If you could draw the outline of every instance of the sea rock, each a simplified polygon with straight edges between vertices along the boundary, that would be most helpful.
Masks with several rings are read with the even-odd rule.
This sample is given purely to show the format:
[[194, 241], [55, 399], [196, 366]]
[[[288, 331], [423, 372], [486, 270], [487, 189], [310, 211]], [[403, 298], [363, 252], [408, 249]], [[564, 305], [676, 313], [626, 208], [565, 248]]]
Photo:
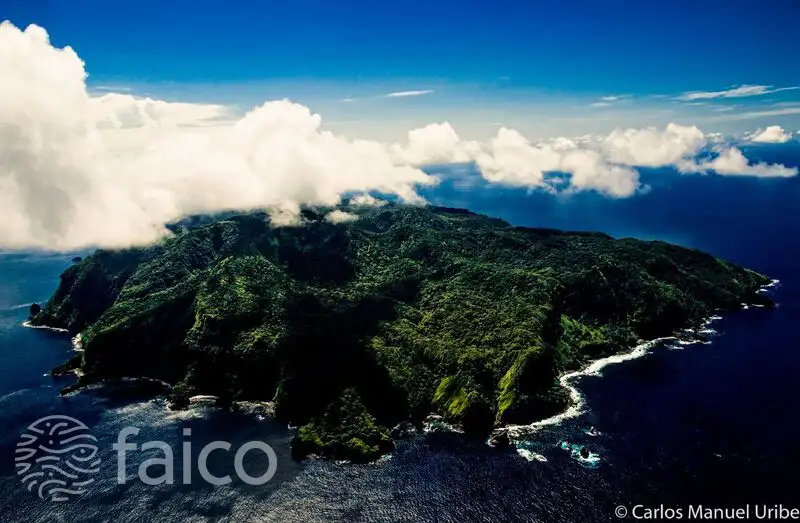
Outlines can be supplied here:
[[37, 315], [41, 312], [41, 307], [38, 303], [34, 303], [30, 305], [29, 313], [31, 318], [35, 317]]
[[417, 429], [411, 422], [405, 421], [398, 424], [391, 430], [390, 434], [393, 439], [405, 439], [410, 438], [417, 435]]
[[495, 435], [491, 438], [491, 445], [495, 448], [500, 450], [508, 448], [510, 445], [510, 438], [506, 432], [502, 432]]

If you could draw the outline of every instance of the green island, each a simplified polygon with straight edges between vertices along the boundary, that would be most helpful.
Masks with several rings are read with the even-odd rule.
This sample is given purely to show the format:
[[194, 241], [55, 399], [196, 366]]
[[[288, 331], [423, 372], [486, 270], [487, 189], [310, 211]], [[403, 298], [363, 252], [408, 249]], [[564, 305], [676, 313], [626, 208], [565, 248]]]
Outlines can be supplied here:
[[223, 405], [240, 400], [273, 401], [277, 418], [298, 427], [291, 446], [298, 456], [313, 455], [368, 462], [393, 448], [389, 428], [405, 421], [418, 424], [432, 412], [463, 428], [465, 434], [485, 438], [493, 428], [510, 423], [527, 423], [562, 412], [569, 404], [568, 393], [558, 385], [558, 377], [593, 360], [629, 349], [641, 340], [670, 335], [678, 329], [698, 327], [714, 310], [739, 308], [743, 302], [771, 306], [771, 300], [757, 291], [770, 279], [704, 253], [658, 241], [613, 238], [607, 235], [513, 226], [504, 221], [459, 209], [388, 204], [379, 207], [346, 205], [333, 209], [304, 209], [300, 226], [274, 227], [264, 211], [196, 218], [171, 225], [174, 234], [151, 247], [98, 251], [67, 268], [53, 297], [32, 320], [32, 324], [63, 328], [80, 335], [84, 352], [60, 370], [80, 368], [79, 386], [122, 377], [146, 377], [170, 382], [173, 408], [185, 407], [193, 394], [215, 395]]

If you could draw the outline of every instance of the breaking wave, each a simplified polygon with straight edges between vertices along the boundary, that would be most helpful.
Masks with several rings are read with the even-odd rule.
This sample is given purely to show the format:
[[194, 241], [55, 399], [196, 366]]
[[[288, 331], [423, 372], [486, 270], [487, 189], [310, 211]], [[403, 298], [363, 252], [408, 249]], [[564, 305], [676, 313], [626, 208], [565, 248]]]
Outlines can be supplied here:
[[[664, 342], [674, 342], [679, 347], [694, 344], [707, 344], [711, 342], [701, 338], [717, 334], [716, 330], [709, 328], [711, 324], [723, 318], [715, 314], [705, 319], [700, 328], [696, 330], [684, 329], [684, 333], [701, 337], [671, 336], [658, 338], [641, 343], [628, 352], [614, 355], [594, 361], [583, 369], [562, 375], [559, 379], [559, 384], [568, 391], [570, 398], [570, 406], [563, 412], [548, 418], [528, 424], [518, 425], [509, 425], [500, 429], [506, 431], [510, 437], [516, 440], [523, 440], [529, 434], [546, 427], [560, 424], [566, 420], [577, 417], [584, 413], [585, 399], [581, 392], [573, 383], [578, 378], [586, 376], [602, 376], [602, 371], [606, 366], [620, 363], [640, 358], [645, 355], [654, 347]], [[769, 284], [762, 286], [759, 292], [765, 292], [779, 285], [779, 280], [773, 279]]]

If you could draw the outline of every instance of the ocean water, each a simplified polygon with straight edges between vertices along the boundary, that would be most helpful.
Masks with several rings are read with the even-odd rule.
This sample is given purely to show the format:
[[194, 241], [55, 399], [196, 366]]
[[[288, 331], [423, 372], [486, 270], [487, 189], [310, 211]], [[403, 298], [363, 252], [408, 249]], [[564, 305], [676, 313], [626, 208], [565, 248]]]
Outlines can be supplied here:
[[[61, 334], [21, 327], [31, 301], [42, 302], [52, 293], [72, 254], [0, 254], [0, 522], [174, 521], [609, 521], [617, 505], [738, 507], [748, 503], [799, 504], [792, 478], [800, 465], [800, 451], [795, 444], [800, 426], [795, 382], [800, 372], [800, 179], [755, 179], [746, 177], [684, 176], [665, 170], [643, 172], [649, 192], [620, 201], [589, 194], [562, 196], [487, 186], [469, 167], [438, 169], [444, 181], [425, 195], [432, 203], [470, 208], [520, 224], [583, 230], [601, 230], [616, 236], [663, 239], [708, 251], [781, 280], [771, 291], [780, 307], [735, 311], [714, 322], [711, 343], [681, 346], [669, 341], [657, 345], [641, 358], [605, 367], [600, 376], [586, 376], [573, 381], [586, 401], [581, 415], [533, 432], [514, 449], [501, 452], [451, 433], [435, 433], [401, 442], [394, 454], [370, 465], [352, 465], [321, 461], [296, 462], [289, 457], [288, 429], [270, 420], [200, 409], [175, 415], [166, 411], [162, 400], [119, 399], [95, 390], [60, 399], [57, 392], [70, 378], [54, 380], [44, 374], [68, 357], [71, 343]], [[136, 441], [159, 439], [180, 450], [183, 428], [191, 428], [194, 449], [214, 440], [229, 440], [234, 448], [252, 438], [267, 441], [278, 454], [277, 472], [268, 484], [256, 488], [236, 480], [228, 486], [212, 487], [198, 481], [186, 486], [181, 481], [182, 456], [176, 456], [176, 484], [151, 487], [135, 481], [117, 485], [115, 457], [111, 447], [119, 430], [128, 425], [142, 429]], [[83, 421], [98, 439], [103, 464], [91, 493], [63, 503], [44, 502], [24, 489], [14, 470], [14, 447], [25, 426], [48, 414], [67, 414]], [[799, 148], [760, 147], [748, 154], [796, 166], [800, 163]], [[589, 447], [598, 459], [585, 464], [559, 445], [564, 440]], [[264, 456], [254, 451], [245, 466], [254, 477], [266, 469]], [[212, 453], [211, 472], [231, 471], [230, 455]], [[132, 477], [145, 454], [129, 456], [127, 476]], [[592, 425], [601, 433], [593, 437], [584, 432]]]

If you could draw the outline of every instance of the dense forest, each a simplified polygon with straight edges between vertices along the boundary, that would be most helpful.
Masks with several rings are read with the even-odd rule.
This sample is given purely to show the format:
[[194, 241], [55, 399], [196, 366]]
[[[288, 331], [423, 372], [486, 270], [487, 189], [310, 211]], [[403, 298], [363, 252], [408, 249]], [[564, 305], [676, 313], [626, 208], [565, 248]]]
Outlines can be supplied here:
[[574, 233], [512, 226], [503, 221], [458, 209], [387, 204], [381, 207], [359, 206], [303, 210], [301, 226], [273, 227], [266, 213], [234, 214], [185, 221], [172, 227], [174, 234], [152, 247], [114, 251], [100, 250], [77, 262], [62, 275], [60, 287], [32, 322], [81, 333], [83, 346], [81, 384], [120, 376], [144, 376], [173, 382], [172, 403], [179, 409], [194, 394], [216, 394], [224, 404], [237, 400], [275, 400], [276, 416], [299, 428], [292, 447], [299, 453], [367, 461], [392, 448], [388, 428], [406, 419], [416, 423], [433, 411], [462, 426], [466, 433], [484, 437], [496, 425], [533, 421], [562, 411], [570, 400], [556, 380], [561, 373], [644, 340], [696, 325], [713, 310], [739, 307], [741, 302], [771, 304], [758, 290], [768, 278], [701, 252], [660, 242], [613, 238], [599, 233]]

